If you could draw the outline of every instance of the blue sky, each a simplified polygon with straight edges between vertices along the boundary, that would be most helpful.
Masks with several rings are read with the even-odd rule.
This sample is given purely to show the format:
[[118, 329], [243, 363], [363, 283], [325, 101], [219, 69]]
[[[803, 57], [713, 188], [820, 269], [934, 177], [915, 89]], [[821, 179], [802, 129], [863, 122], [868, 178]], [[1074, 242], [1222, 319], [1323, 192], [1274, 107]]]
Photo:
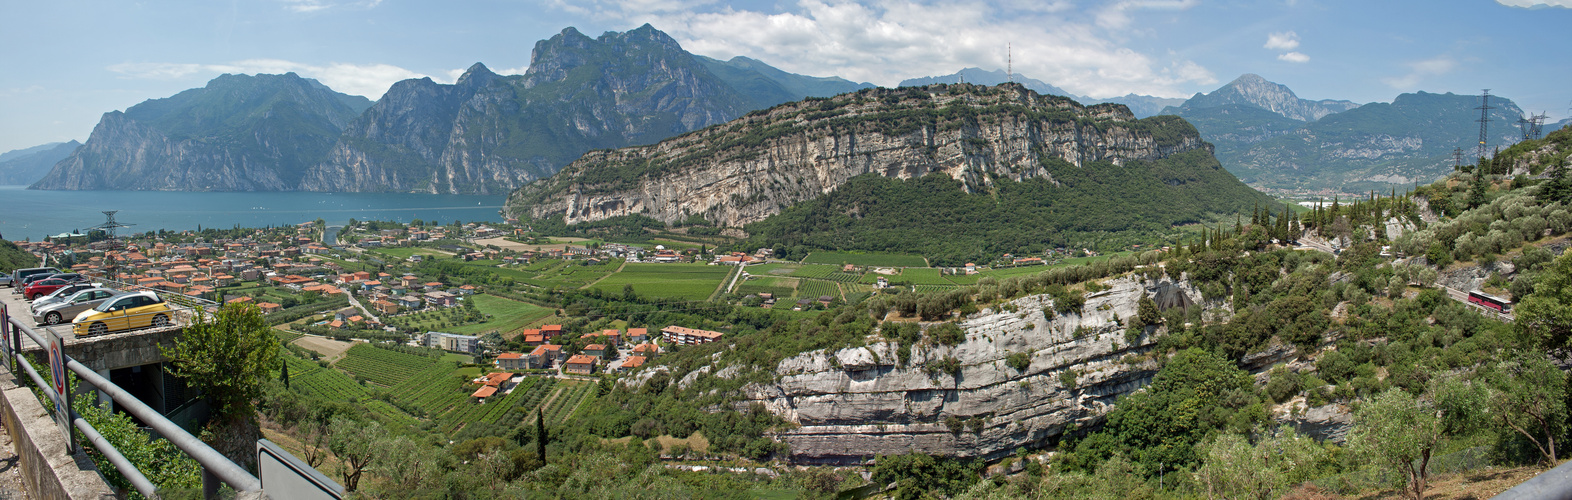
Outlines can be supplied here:
[[1388, 102], [1399, 93], [1419, 90], [1476, 94], [1485, 87], [1531, 111], [1566, 118], [1572, 93], [1572, 0], [1371, 1], [1067, 0], [1000, 0], [991, 2], [791, 0], [726, 2], [706, 0], [454, 0], [442, 2], [403, 0], [184, 0], [129, 2], [121, 0], [6, 1], [1, 8], [0, 70], [0, 151], [71, 139], [85, 140], [102, 113], [199, 86], [220, 73], [296, 73], [318, 79], [340, 91], [376, 98], [398, 79], [426, 76], [448, 83], [477, 60], [502, 73], [524, 72], [534, 43], [571, 26], [591, 36], [651, 24], [673, 36], [691, 52], [723, 59], [742, 54], [796, 73], [840, 77], [890, 86], [905, 78], [946, 74], [968, 66], [1002, 70], [1011, 44], [1015, 71], [1083, 95], [1106, 97], [1132, 93], [1176, 97], [1210, 91], [1247, 72], [1287, 85], [1304, 98]]

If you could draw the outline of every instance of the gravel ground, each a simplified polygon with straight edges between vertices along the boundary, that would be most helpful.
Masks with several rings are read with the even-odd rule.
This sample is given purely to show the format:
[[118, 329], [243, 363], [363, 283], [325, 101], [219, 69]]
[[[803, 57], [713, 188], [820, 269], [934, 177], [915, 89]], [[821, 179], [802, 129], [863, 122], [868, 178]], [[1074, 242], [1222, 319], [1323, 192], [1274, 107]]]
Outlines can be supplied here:
[[19, 466], [18, 457], [14, 452], [14, 447], [11, 438], [3, 426], [0, 426], [0, 500], [20, 500], [29, 498], [23, 485]]

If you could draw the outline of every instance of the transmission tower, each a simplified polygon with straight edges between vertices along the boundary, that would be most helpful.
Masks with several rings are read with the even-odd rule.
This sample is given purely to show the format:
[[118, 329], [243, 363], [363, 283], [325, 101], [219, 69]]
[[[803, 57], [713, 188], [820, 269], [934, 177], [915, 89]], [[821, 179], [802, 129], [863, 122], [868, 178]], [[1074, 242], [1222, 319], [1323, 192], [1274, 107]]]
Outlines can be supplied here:
[[1530, 116], [1529, 121], [1530, 131], [1532, 136], [1530, 139], [1538, 140], [1542, 137], [1543, 126], [1548, 117], [1546, 113], [1542, 112], [1541, 114]]
[[[115, 214], [119, 211], [101, 211], [106, 217], [106, 221], [102, 224], [88, 229], [99, 229], [104, 230], [107, 236], [105, 250], [106, 257], [109, 253], [120, 249], [120, 244], [117, 238], [116, 230], [119, 228], [128, 227], [135, 224], [127, 224], [116, 221]], [[118, 280], [118, 258], [106, 258], [106, 278], [110, 280]]]
[[1013, 83], [1013, 42], [1009, 42], [1007, 45], [1007, 78], [1009, 82]]
[[1476, 109], [1481, 110], [1481, 117], [1478, 121], [1480, 124], [1480, 130], [1478, 148], [1478, 158], [1486, 158], [1488, 136], [1489, 110], [1495, 109], [1489, 105], [1489, 89], [1484, 89], [1482, 93], [1482, 105]]
[[1461, 169], [1462, 154], [1462, 149], [1459, 147], [1454, 149], [1453, 155], [1454, 157], [1454, 171], [1460, 171]]

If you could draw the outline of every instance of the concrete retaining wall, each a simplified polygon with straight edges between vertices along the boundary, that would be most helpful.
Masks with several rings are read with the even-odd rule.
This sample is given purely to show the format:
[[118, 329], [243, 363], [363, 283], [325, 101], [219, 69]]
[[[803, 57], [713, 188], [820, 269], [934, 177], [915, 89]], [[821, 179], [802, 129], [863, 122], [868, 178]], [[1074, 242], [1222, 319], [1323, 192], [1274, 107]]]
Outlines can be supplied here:
[[23, 480], [29, 496], [33, 498], [64, 499], [109, 499], [118, 498], [88, 457], [80, 452], [73, 455], [66, 455], [66, 438], [56, 423], [31, 390], [18, 385], [18, 380], [6, 367], [0, 366], [0, 417], [14, 444]]

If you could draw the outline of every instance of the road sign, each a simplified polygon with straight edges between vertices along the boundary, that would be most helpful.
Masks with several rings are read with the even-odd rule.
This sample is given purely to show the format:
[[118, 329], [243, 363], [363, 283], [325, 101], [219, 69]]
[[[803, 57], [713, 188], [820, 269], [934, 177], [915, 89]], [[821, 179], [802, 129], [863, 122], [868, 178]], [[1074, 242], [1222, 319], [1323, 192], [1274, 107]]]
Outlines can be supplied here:
[[55, 419], [60, 426], [63, 434], [67, 437], [69, 450], [75, 452], [74, 440], [70, 425], [70, 410], [67, 378], [65, 370], [65, 356], [63, 352], [63, 342], [59, 335], [52, 331], [45, 329], [48, 342], [48, 350], [52, 385], [55, 390]]

